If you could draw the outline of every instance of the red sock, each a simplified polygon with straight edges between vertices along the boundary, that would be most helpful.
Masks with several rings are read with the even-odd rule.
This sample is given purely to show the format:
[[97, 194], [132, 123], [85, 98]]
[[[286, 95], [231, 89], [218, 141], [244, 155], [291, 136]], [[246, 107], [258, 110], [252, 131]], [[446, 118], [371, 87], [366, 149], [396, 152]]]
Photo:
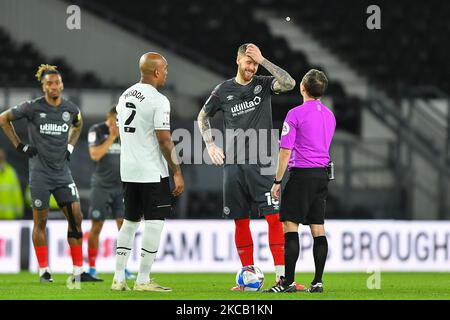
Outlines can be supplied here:
[[48, 247], [46, 246], [35, 246], [35, 251], [38, 262], [38, 264], [40, 268], [44, 268], [48, 267]]
[[81, 267], [83, 265], [82, 246], [83, 245], [70, 245], [71, 254], [73, 263], [74, 267], [75, 266]]
[[269, 245], [274, 261], [274, 265], [285, 265], [284, 256], [284, 237], [282, 225], [279, 219], [279, 213], [274, 214], [266, 215], [265, 218], [268, 223], [268, 231]]
[[236, 246], [242, 265], [243, 266], [252, 265], [254, 264], [253, 255], [253, 243], [250, 228], [250, 221], [249, 217], [244, 219], [239, 219], [235, 220], [235, 242]]
[[89, 266], [95, 268], [96, 257], [97, 257], [98, 252], [98, 248], [89, 248], [88, 250], [88, 254]]

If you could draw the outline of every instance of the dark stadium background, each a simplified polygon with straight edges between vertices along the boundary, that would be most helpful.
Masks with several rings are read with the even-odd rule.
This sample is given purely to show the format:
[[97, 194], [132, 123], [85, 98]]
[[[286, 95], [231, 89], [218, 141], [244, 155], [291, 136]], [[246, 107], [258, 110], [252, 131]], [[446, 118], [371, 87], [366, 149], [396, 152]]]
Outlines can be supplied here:
[[[138, 80], [137, 60], [146, 51], [159, 51], [169, 59], [169, 76], [167, 86], [163, 91], [172, 102], [172, 129], [185, 128], [193, 133], [196, 116], [210, 92], [220, 81], [234, 76], [236, 71], [235, 58], [237, 47], [246, 41], [259, 45], [264, 56], [285, 69], [299, 82], [306, 71], [312, 67], [324, 70], [330, 80], [326, 102], [333, 109], [337, 120], [337, 132], [331, 149], [336, 168], [336, 181], [331, 183], [326, 217], [336, 219], [450, 219], [449, 174], [449, 114], [450, 66], [449, 62], [450, 6], [444, 1], [336, 1], [326, 0], [306, 1], [294, 0], [164, 1], [50, 0], [32, 1], [0, 0], [0, 109], [4, 110], [24, 100], [40, 96], [41, 90], [33, 75], [40, 63], [58, 64], [66, 87], [65, 95], [79, 105], [84, 116], [84, 128], [71, 162], [72, 173], [80, 191], [83, 211], [87, 216], [90, 176], [94, 167], [88, 156], [87, 131], [92, 124], [100, 121], [122, 91]], [[183, 165], [187, 190], [176, 206], [176, 218], [220, 218], [222, 211], [222, 169], [204, 165]], [[273, 115], [275, 128], [279, 128], [288, 110], [301, 103], [297, 87], [293, 92], [273, 97]], [[4, 134], [0, 134], [0, 147], [7, 151], [9, 161], [18, 172], [24, 191], [28, 180], [27, 159], [15, 151]], [[70, 4], [81, 7], [81, 30], [69, 30], [65, 24], [70, 15], [65, 10]], [[366, 23], [370, 15], [365, 9], [374, 3], [381, 8], [381, 29], [369, 30]], [[22, 121], [15, 126], [19, 136], [26, 140], [26, 124]], [[221, 117], [214, 119], [214, 127], [221, 128]], [[27, 207], [24, 219], [31, 219], [31, 210]], [[140, 44], [130, 50], [130, 43]]]

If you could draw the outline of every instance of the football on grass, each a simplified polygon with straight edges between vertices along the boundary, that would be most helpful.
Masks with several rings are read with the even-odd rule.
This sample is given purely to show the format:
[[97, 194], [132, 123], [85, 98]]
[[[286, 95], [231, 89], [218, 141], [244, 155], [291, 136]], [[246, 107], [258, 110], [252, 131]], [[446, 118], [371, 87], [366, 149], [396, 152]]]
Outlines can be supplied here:
[[241, 291], [260, 291], [264, 284], [264, 273], [256, 266], [252, 265], [250, 266], [246, 266], [239, 269], [236, 275], [236, 283], [239, 287]]

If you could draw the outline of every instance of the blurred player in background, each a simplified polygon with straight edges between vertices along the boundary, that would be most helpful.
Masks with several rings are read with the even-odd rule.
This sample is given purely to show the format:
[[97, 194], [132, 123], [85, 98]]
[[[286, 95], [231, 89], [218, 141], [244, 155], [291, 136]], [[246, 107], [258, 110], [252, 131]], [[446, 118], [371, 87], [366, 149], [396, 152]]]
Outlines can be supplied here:
[[[3, 112], [0, 116], [0, 125], [7, 136], [19, 152], [29, 156], [29, 178], [33, 210], [33, 225], [32, 239], [39, 266], [40, 282], [53, 282], [48, 265], [48, 254], [46, 226], [49, 209], [50, 194], [53, 194], [65, 216], [68, 222], [68, 232], [67, 237], [73, 262], [73, 271], [72, 280], [79, 279], [83, 281], [96, 281], [89, 274], [83, 271], [82, 240], [82, 231], [81, 226], [82, 216], [77, 188], [72, 177], [69, 165], [70, 157], [81, 133], [82, 121], [80, 109], [73, 103], [61, 97], [64, 87], [61, 75], [53, 65], [41, 65], [36, 74], [37, 79], [41, 83], [44, 96], [21, 104]], [[30, 144], [23, 144], [14, 129], [12, 122], [23, 118], [27, 119]]]
[[[272, 126], [271, 94], [293, 90], [296, 81], [284, 70], [263, 57], [259, 48], [253, 44], [244, 44], [238, 48], [236, 63], [238, 67], [236, 77], [223, 82], [214, 89], [198, 115], [198, 124], [212, 161], [216, 165], [223, 165], [225, 157], [222, 149], [215, 144], [213, 140], [209, 118], [214, 116], [218, 110], [223, 112], [225, 129], [243, 130], [243, 132], [250, 130], [256, 130], [258, 134], [265, 130], [270, 137]], [[269, 228], [268, 232], [269, 244], [274, 261], [276, 277], [276, 282], [280, 282], [280, 277], [284, 275], [284, 237], [277, 206], [270, 197], [270, 189], [274, 180], [274, 174], [262, 175], [261, 170], [264, 166], [260, 161], [259, 154], [257, 164], [249, 164], [250, 154], [249, 150], [251, 144], [261, 145], [259, 139], [252, 141], [245, 139], [245, 145], [239, 145], [239, 140], [232, 137], [225, 136], [227, 148], [233, 148], [237, 140], [238, 151], [234, 150], [234, 159], [229, 154], [224, 167], [224, 187], [223, 192], [225, 217], [235, 219], [235, 242], [242, 266], [254, 265], [253, 248], [253, 242], [250, 227], [250, 215], [252, 203], [258, 205], [258, 213], [266, 219]], [[256, 75], [259, 64], [270, 72], [273, 76], [262, 76]], [[238, 163], [239, 154], [245, 152], [245, 163]], [[270, 155], [270, 150], [258, 150], [266, 155]], [[231, 290], [240, 290], [237, 286]], [[299, 290], [304, 288], [299, 286]]]
[[150, 278], [151, 269], [157, 253], [165, 218], [170, 217], [172, 200], [170, 190], [168, 164], [172, 170], [175, 184], [172, 196], [177, 197], [184, 191], [184, 181], [171, 136], [170, 127], [170, 104], [168, 99], [156, 90], [165, 85], [168, 64], [165, 58], [158, 53], [150, 52], [142, 56], [139, 63], [141, 77], [140, 82], [130, 87], [122, 94], [116, 107], [118, 115], [119, 131], [121, 139], [121, 150], [120, 167], [121, 179], [124, 183], [125, 217], [124, 222], [119, 232], [116, 254], [116, 268], [111, 289], [118, 291], [129, 290], [125, 278], [125, 268], [140, 221], [144, 217], [144, 227], [141, 248], [141, 258], [139, 272], [134, 287], [135, 291], [146, 291], [171, 292], [170, 288], [161, 286]]
[[[116, 109], [114, 106], [108, 113], [106, 117], [106, 121], [93, 125], [89, 130], [88, 137], [89, 151], [90, 157], [96, 164], [95, 170], [91, 179], [91, 192], [90, 199], [89, 216], [92, 220], [92, 225], [88, 239], [88, 248], [89, 272], [93, 277], [97, 278], [96, 267], [96, 260], [98, 252], [99, 242], [99, 236], [106, 218], [111, 218], [115, 219], [119, 230], [123, 222], [124, 209], [123, 196], [123, 189], [120, 174], [120, 144], [118, 130], [116, 123]], [[135, 277], [125, 269], [127, 279], [131, 279]]]
[[282, 195], [280, 215], [283, 222], [284, 235], [285, 239], [286, 275], [281, 282], [266, 291], [276, 293], [297, 291], [295, 284], [295, 268], [299, 253], [299, 243], [298, 228], [299, 224], [309, 225], [313, 239], [313, 254], [315, 265], [315, 276], [308, 291], [312, 293], [323, 293], [322, 277], [328, 250], [328, 245], [324, 228], [324, 220], [329, 178], [333, 179], [329, 173], [330, 156], [329, 151], [336, 125], [334, 114], [320, 101], [328, 85], [328, 80], [324, 73], [312, 68], [303, 78], [299, 88], [305, 103], [290, 110], [286, 116], [280, 141], [280, 149], [276, 177], [271, 192], [274, 198], [280, 199], [281, 181], [288, 166], [290, 175]]

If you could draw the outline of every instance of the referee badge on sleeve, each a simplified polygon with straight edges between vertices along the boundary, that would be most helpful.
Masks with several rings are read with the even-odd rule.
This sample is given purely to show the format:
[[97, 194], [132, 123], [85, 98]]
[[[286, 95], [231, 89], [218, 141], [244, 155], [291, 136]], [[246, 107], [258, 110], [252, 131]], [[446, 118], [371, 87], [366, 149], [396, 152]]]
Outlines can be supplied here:
[[290, 127], [287, 122], [284, 122], [283, 125], [282, 132], [282, 136], [287, 135], [289, 133], [290, 129]]

